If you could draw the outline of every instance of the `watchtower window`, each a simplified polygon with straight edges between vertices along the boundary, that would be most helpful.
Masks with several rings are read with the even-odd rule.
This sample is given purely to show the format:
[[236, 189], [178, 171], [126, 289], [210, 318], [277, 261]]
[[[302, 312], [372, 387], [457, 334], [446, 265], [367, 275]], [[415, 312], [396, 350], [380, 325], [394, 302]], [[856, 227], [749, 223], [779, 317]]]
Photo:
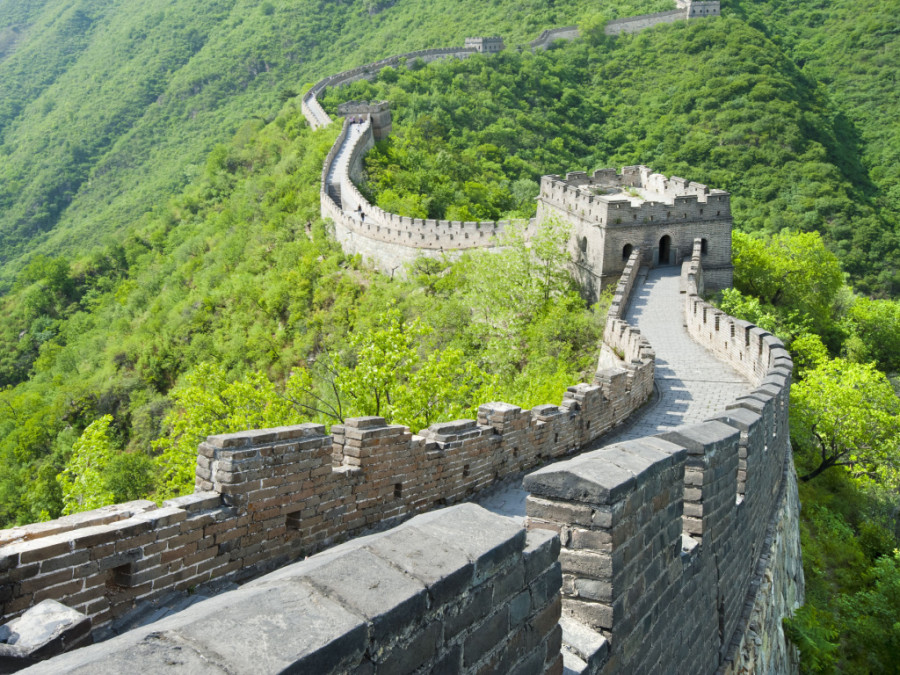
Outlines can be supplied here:
[[701, 239], [701, 254], [705, 256], [708, 252], [708, 243], [706, 238], [702, 238], [704, 239]]
[[582, 252], [586, 252], [588, 243], [587, 240], [586, 236], [581, 238], [579, 243], [579, 247]]
[[628, 260], [633, 252], [633, 248], [632, 244], [627, 244], [623, 247], [622, 256], [622, 260]]

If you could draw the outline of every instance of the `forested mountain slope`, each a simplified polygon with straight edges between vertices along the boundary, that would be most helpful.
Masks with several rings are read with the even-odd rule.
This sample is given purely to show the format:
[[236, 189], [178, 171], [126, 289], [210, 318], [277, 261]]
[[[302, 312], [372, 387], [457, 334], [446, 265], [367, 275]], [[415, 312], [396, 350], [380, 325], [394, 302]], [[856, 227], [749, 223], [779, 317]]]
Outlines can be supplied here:
[[[602, 11], [588, 3], [565, 0], [496, 1], [401, 0], [394, 2], [367, 0], [148, 0], [137, 3], [124, 0], [0, 0], [0, 289], [10, 286], [23, 256], [37, 250], [46, 254], [78, 254], [133, 226], [201, 172], [205, 154], [249, 118], [271, 119], [283, 101], [301, 91], [304, 84], [329, 74], [392, 54], [435, 45], [461, 44], [466, 35], [501, 34], [511, 44], [527, 42], [547, 27], [569, 24]], [[668, 6], [667, 0], [625, 0], [602, 10], [606, 15], [650, 11]]]
[[[879, 0], [833, 0], [826, 2], [811, 0], [735, 0], [728, 3], [728, 9], [771, 37], [831, 102], [833, 122], [848, 154], [840, 160], [850, 167], [859, 161], [858, 180], [864, 191], [864, 197], [880, 215], [883, 225], [870, 221], [856, 223], [836, 236], [834, 248], [847, 270], [856, 278], [865, 278], [864, 290], [877, 290], [894, 296], [900, 289], [900, 265], [896, 253], [900, 236], [900, 82], [897, 77], [900, 60], [900, 30], [896, 4]], [[867, 244], [871, 247], [871, 255], [864, 254]], [[879, 265], [877, 257], [882, 257], [887, 263]]]
[[[386, 297], [403, 297], [406, 320], [428, 315], [432, 330], [448, 322], [464, 331], [446, 341], [418, 341], [420, 354], [454, 345], [472, 366], [502, 378], [500, 385], [523, 404], [569, 379], [583, 365], [585, 334], [574, 318], [573, 349], [548, 345], [563, 334], [530, 333], [519, 355], [491, 353], [490, 335], [465, 328], [474, 309], [465, 266], [440, 283], [429, 272], [402, 288], [378, 279], [340, 256], [316, 221], [311, 242], [305, 223], [317, 220], [318, 170], [335, 128], [310, 134], [292, 96], [272, 123], [257, 119], [246, 122], [230, 144], [217, 146], [206, 158], [192, 184], [167, 204], [131, 221], [119, 240], [75, 259], [35, 257], [22, 270], [4, 303], [0, 342], [0, 383], [9, 387], [0, 400], [0, 448], [7, 470], [0, 481], [0, 511], [7, 522], [59, 514], [62, 504], [55, 479], [81, 430], [106, 414], [113, 418], [111, 447], [153, 457], [166, 439], [184, 435], [163, 420], [178, 399], [173, 389], [205, 361], [220, 364], [228, 382], [249, 374], [282, 388], [292, 372], [327, 351], [354, 353], [347, 336], [374, 322]], [[540, 173], [638, 162], [733, 190], [737, 222], [749, 230], [813, 229], [833, 238], [882, 218], [866, 197], [867, 184], [836, 121], [831, 100], [759, 31], [737, 18], [726, 18], [660, 27], [634, 36], [606, 38], [599, 23], [587, 21], [583, 41], [535, 54], [525, 51], [384, 72], [376, 83], [358, 83], [339, 96], [386, 96], [395, 102], [397, 137], [372, 154], [372, 178], [390, 176], [379, 197], [392, 190], [398, 208], [466, 210], [481, 218], [507, 212], [527, 216]], [[536, 362], [537, 344], [550, 351], [529, 393], [519, 379]], [[844, 330], [828, 321], [826, 340], [834, 351], [841, 349]], [[805, 329], [802, 316], [783, 319], [791, 332]], [[419, 305], [418, 294], [442, 300]]]

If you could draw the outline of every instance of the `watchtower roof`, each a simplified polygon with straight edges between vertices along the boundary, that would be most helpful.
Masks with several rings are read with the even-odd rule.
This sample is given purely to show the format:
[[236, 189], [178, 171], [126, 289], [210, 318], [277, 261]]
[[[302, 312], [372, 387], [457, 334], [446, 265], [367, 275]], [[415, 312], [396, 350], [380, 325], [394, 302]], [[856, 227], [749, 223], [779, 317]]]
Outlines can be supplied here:
[[695, 196], [698, 202], [707, 202], [710, 195], [725, 196], [729, 192], [718, 189], [711, 189], [706, 185], [674, 176], [670, 178], [658, 173], [652, 173], [648, 166], [639, 165], [623, 167], [621, 174], [614, 169], [598, 169], [590, 175], [585, 172], [568, 172], [564, 178], [559, 176], [548, 176], [549, 181], [564, 184], [568, 190], [574, 190], [577, 194], [590, 198], [591, 202], [614, 203], [627, 203], [631, 206], [638, 207], [645, 203], [654, 203], [674, 205], [677, 197]]

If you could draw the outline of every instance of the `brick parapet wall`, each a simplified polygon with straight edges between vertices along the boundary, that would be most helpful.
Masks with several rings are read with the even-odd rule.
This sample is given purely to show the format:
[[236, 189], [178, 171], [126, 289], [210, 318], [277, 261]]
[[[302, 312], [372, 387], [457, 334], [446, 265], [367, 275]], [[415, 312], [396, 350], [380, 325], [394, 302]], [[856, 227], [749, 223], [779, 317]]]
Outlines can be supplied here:
[[581, 36], [578, 26], [568, 26], [544, 30], [536, 39], [531, 41], [529, 45], [532, 50], [549, 48], [556, 40], [574, 40]]
[[684, 9], [677, 9], [668, 11], [623, 18], [609, 21], [605, 26], [604, 31], [606, 35], [614, 36], [623, 33], [635, 33], [654, 25], [665, 23], [671, 23], [688, 18], [688, 12]]
[[[411, 218], [390, 213], [370, 203], [361, 193], [354, 182], [361, 176], [363, 156], [374, 143], [368, 121], [363, 133], [359, 135], [353, 147], [348, 149], [350, 154], [346, 166], [334, 167], [341, 175], [331, 176], [331, 185], [338, 184], [341, 204], [336, 203], [329, 191], [329, 178], [332, 174], [332, 167], [349, 133], [350, 125], [346, 119], [342, 131], [326, 158], [320, 188], [322, 217], [332, 221], [337, 239], [348, 253], [361, 254], [383, 272], [390, 273], [413, 261], [421, 255], [438, 258], [445, 254], [452, 255], [469, 249], [494, 247], [512, 221], [469, 222]], [[533, 228], [535, 220], [522, 223], [527, 237]]]
[[636, 280], [639, 275], [642, 262], [642, 258], [640, 249], [635, 249], [629, 257], [619, 279], [615, 288], [608, 313], [608, 321], [624, 320], [633, 287]]
[[183, 672], [226, 673], [308, 672], [313, 673], [499, 672], [562, 673], [558, 550], [559, 540], [548, 533], [527, 532], [511, 521], [468, 504], [420, 516], [387, 533], [362, 538], [287, 567], [158, 622], [103, 643], [67, 654], [33, 668], [31, 672], [122, 673], [135, 667], [154, 672], [177, 668]]
[[[696, 294], [703, 285], [701, 242], [697, 240], [691, 260], [684, 265], [685, 319], [692, 337], [747, 375], [755, 388], [703, 423], [608, 447], [539, 470], [526, 477], [528, 527], [558, 531], [562, 540], [563, 614], [602, 634], [609, 642], [609, 651], [586, 672], [668, 672], [712, 672], [731, 669], [743, 640], [762, 575], [782, 573], [768, 569], [773, 521], [783, 518], [786, 468], [790, 463], [788, 400], [792, 364], [786, 348], [770, 334], [716, 311]], [[783, 644], [772, 652], [788, 655], [792, 650]], [[784, 643], [784, 634], [767, 635]]]
[[6, 621], [47, 597], [90, 615], [96, 627], [127, 612], [136, 601], [149, 600], [173, 590], [185, 590], [214, 578], [249, 576], [317, 551], [372, 528], [391, 526], [413, 515], [465, 499], [502, 478], [578, 451], [624, 420], [645, 401], [653, 386], [653, 355], [643, 339], [619, 319], [607, 321], [625, 357], [620, 367], [599, 369], [593, 383], [571, 386], [559, 405], [541, 405], [529, 410], [501, 402], [480, 405], [478, 419], [435, 424], [416, 435], [402, 425], [387, 425], [382, 418], [355, 418], [333, 427], [329, 436], [322, 425], [310, 424], [209, 437], [198, 449], [195, 494], [165, 502], [161, 508], [148, 501], [135, 502], [5, 531], [0, 550], [0, 596]]

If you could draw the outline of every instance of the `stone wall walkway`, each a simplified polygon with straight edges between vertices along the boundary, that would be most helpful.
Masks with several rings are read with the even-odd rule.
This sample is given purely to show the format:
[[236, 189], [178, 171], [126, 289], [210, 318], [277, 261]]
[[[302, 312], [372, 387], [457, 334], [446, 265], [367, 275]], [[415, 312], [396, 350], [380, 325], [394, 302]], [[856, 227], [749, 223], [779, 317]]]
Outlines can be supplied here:
[[[651, 269], [643, 283], [635, 286], [626, 319], [630, 325], [637, 327], [649, 341], [656, 354], [655, 382], [660, 395], [656, 401], [640, 411], [620, 429], [614, 430], [597, 440], [587, 451], [618, 442], [656, 434], [681, 425], [699, 423], [714, 413], [724, 410], [726, 405], [752, 388], [749, 382], [730, 366], [720, 361], [708, 350], [691, 339], [683, 324], [683, 296], [679, 293], [680, 268], [671, 266]], [[500, 514], [524, 519], [526, 494], [518, 479], [499, 486], [477, 501], [483, 507]]]
[[368, 129], [370, 123], [368, 120], [362, 123], [351, 124], [348, 133], [331, 166], [326, 180], [329, 187], [333, 190], [335, 195], [340, 195], [340, 187], [341, 177], [346, 174], [352, 151], [359, 137]]

